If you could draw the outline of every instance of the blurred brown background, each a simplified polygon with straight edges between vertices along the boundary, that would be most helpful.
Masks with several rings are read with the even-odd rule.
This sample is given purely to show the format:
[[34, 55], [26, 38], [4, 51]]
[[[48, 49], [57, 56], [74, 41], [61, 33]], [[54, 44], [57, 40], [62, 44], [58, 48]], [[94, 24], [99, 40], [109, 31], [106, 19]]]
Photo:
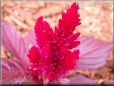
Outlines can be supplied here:
[[[56, 24], [57, 26], [58, 21], [61, 16], [61, 12], [68, 8], [74, 1], [46, 1], [24, 0], [20, 1], [10, 0], [2, 0], [1, 4], [2, 8], [2, 18], [16, 25], [17, 26], [17, 30], [21, 31], [23, 36], [25, 36], [28, 32], [29, 30], [33, 29], [36, 19], [40, 16], [44, 16], [51, 26], [54, 27]], [[113, 2], [114, 4], [113, 0], [98, 1], [92, 0], [88, 0], [84, 1], [85, 0], [78, 1], [80, 0], [76, 1], [79, 3], [80, 9], [79, 11], [81, 20], [81, 25], [77, 27], [81, 34], [93, 37], [101, 40], [108, 41], [113, 41]], [[90, 78], [97, 81], [98, 83], [109, 84], [114, 83], [113, 80], [114, 78], [113, 73], [114, 75], [114, 70], [112, 71], [113, 60], [113, 56], [111, 51], [106, 65], [96, 70], [78, 70], [77, 69], [76, 74], [81, 74], [85, 75]], [[3, 57], [7, 57], [3, 50], [2, 55]]]

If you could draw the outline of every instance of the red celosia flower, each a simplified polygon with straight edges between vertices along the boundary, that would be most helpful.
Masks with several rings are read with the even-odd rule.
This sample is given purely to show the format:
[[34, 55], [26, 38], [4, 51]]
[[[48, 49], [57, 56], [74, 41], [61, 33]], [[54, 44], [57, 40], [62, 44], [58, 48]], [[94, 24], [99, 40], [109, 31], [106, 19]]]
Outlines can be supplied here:
[[62, 14], [62, 19], [60, 19], [58, 25], [55, 29], [55, 31], [53, 31], [47, 22], [43, 20], [43, 17], [41, 17], [37, 20], [34, 30], [35, 28], [35, 30], [37, 45], [34, 45], [29, 51], [29, 52], [28, 56], [31, 63], [31, 68], [32, 74], [35, 79], [39, 81], [42, 81], [44, 77], [45, 78], [51, 81], [53, 80], [57, 80], [59, 78], [64, 74], [75, 67], [77, 61], [79, 56], [79, 50], [71, 51], [71, 49], [79, 45], [80, 43], [80, 41], [76, 41], [77, 38], [79, 37], [80, 33], [73, 34], [73, 32], [76, 26], [78, 26], [80, 23], [79, 15], [77, 11], [78, 11], [79, 8], [77, 4], [75, 3], [70, 7], [72, 8], [67, 9], [66, 14], [64, 11]]

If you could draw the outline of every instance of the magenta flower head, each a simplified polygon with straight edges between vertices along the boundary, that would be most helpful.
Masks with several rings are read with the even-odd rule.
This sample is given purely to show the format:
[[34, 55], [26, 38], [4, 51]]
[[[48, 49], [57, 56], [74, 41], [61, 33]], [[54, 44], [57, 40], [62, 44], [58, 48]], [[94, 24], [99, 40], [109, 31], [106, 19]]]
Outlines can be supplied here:
[[32, 47], [29, 51], [29, 52], [28, 56], [31, 63], [31, 65], [30, 69], [35, 80], [37, 80], [42, 81], [44, 77], [50, 81], [57, 80], [61, 77], [66, 73], [74, 68], [75, 68], [77, 62], [79, 58], [79, 51], [78, 49], [74, 51], [70, 50], [72, 49], [80, 44], [80, 41], [75, 40], [79, 37], [80, 33], [75, 33], [74, 35], [73, 31], [76, 29], [74, 28], [80, 24], [80, 22], [79, 15], [77, 11], [78, 11], [79, 7], [78, 7], [77, 3], [73, 3], [73, 4], [68, 10], [67, 8], [66, 14], [64, 11], [62, 14], [62, 19], [60, 19], [57, 27], [55, 27], [55, 31], [52, 30], [52, 29], [47, 22], [43, 20], [43, 17], [38, 18], [38, 19], [34, 28], [37, 44], [32, 46]]

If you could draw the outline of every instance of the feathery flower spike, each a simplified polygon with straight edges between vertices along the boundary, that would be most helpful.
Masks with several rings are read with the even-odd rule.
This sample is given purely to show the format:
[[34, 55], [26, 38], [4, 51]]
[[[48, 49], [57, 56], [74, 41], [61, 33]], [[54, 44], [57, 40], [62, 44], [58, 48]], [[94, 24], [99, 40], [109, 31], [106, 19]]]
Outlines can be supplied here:
[[71, 49], [79, 45], [80, 43], [80, 41], [76, 41], [77, 38], [79, 37], [80, 33], [77, 33], [73, 34], [73, 30], [74, 31], [76, 26], [80, 25], [80, 21], [78, 11], [79, 8], [77, 3], [73, 3], [73, 5], [68, 9], [67, 9], [66, 13], [64, 12], [62, 13], [62, 17], [59, 21], [58, 26], [55, 27], [55, 31], [52, 30], [52, 29], [47, 22], [43, 20], [43, 17], [38, 18], [38, 19], [34, 28], [36, 36], [37, 45], [33, 45], [29, 52], [28, 56], [31, 63], [31, 65], [30, 69], [35, 80], [43, 82], [44, 79], [48, 79], [50, 81], [57, 80], [61, 77], [66, 73], [74, 68], [79, 58], [79, 50], [71, 51]]

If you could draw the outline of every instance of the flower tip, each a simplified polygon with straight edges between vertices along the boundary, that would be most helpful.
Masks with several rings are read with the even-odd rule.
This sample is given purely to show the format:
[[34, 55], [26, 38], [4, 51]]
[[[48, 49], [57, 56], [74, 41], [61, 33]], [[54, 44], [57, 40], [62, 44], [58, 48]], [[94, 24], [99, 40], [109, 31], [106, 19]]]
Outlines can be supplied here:
[[43, 21], [43, 17], [42, 16], [38, 18], [35, 25], [34, 29], [37, 30], [40, 28], [38, 27], [42, 27]]
[[37, 21], [37, 22], [42, 21], [43, 21], [43, 16], [42, 16], [38, 18]]
[[71, 7], [72, 8], [74, 8], [78, 10], [79, 8], [78, 4], [75, 2], [74, 2]]

